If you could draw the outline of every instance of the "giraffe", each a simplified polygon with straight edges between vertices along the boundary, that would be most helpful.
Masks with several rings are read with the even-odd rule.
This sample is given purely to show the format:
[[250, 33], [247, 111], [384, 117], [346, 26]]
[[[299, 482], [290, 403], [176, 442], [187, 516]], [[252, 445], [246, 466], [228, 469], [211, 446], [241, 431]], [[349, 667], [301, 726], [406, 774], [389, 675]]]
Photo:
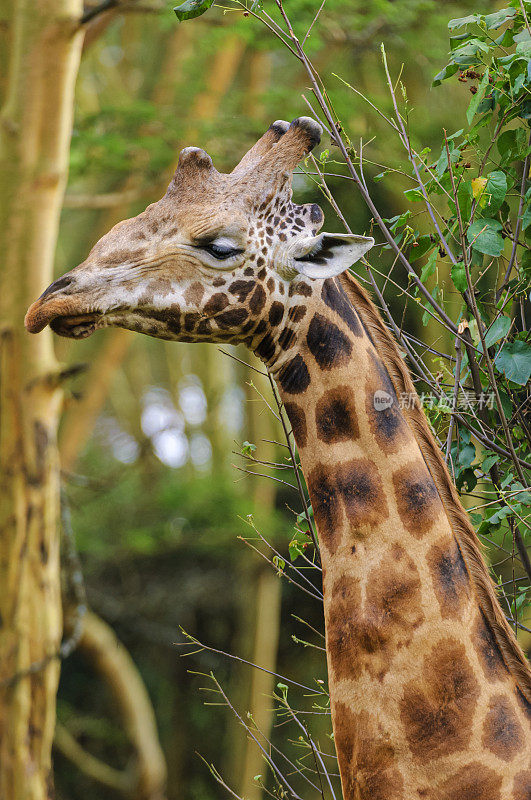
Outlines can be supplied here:
[[[304, 116], [290, 123], [275, 121], [230, 174], [217, 173], [206, 151], [185, 147], [165, 196], [136, 217], [118, 224], [96, 244], [84, 262], [50, 285], [26, 313], [26, 329], [35, 334], [48, 325], [61, 335], [80, 339], [105, 326], [120, 326], [168, 340], [244, 343], [263, 360], [277, 383], [295, 437], [314, 512], [322, 559], [327, 661], [334, 736], [345, 800], [529, 800], [531, 794], [530, 702], [531, 672], [501, 609], [475, 536], [423, 413], [405, 363], [369, 296], [347, 269], [375, 244], [371, 237], [320, 233], [325, 216], [317, 204], [296, 205], [292, 199], [292, 171], [320, 140], [321, 126]], [[414, 398], [410, 408], [402, 409], [398, 400], [404, 391]]]

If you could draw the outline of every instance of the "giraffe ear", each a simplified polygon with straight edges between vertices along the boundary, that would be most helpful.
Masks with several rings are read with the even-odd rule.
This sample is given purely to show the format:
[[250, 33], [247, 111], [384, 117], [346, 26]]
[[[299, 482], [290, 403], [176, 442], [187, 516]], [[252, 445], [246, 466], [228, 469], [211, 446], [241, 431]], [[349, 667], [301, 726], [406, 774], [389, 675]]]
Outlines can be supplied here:
[[322, 233], [314, 237], [310, 237], [298, 242], [296, 248], [292, 253], [291, 262], [294, 269], [301, 274], [314, 279], [324, 279], [336, 276], [343, 272], [362, 257], [374, 244], [374, 238], [351, 234], [334, 234]]

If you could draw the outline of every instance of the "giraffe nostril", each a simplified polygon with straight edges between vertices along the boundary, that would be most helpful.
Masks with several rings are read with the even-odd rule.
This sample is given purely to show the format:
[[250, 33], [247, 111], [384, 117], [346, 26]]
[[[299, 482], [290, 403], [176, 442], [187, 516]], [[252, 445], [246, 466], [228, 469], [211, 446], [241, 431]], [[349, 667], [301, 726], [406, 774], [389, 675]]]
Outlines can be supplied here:
[[70, 277], [65, 276], [60, 278], [51, 284], [42, 294], [39, 299], [43, 299], [49, 296], [49, 295], [67, 287], [72, 283], [73, 279]]

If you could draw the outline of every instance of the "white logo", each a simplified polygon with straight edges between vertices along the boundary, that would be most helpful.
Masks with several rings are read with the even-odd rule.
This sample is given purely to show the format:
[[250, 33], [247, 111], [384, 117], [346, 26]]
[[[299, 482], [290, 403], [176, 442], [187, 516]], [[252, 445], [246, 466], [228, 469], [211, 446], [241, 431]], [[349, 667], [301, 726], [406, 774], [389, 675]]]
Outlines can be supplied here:
[[376, 411], [383, 411], [391, 407], [394, 401], [392, 396], [387, 392], [383, 390], [377, 390], [374, 394], [373, 400], [373, 404]]

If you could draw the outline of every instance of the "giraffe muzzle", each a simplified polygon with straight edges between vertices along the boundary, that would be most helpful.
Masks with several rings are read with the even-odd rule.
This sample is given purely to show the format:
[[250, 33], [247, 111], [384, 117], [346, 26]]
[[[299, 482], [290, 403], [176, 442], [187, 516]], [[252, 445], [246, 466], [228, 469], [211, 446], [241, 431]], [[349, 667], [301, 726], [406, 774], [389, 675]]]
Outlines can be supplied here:
[[101, 312], [89, 310], [83, 306], [80, 298], [73, 295], [65, 297], [48, 297], [46, 291], [28, 310], [24, 322], [27, 331], [31, 333], [40, 333], [48, 324], [56, 334], [69, 338], [79, 339], [86, 338], [94, 332], [102, 318]]

